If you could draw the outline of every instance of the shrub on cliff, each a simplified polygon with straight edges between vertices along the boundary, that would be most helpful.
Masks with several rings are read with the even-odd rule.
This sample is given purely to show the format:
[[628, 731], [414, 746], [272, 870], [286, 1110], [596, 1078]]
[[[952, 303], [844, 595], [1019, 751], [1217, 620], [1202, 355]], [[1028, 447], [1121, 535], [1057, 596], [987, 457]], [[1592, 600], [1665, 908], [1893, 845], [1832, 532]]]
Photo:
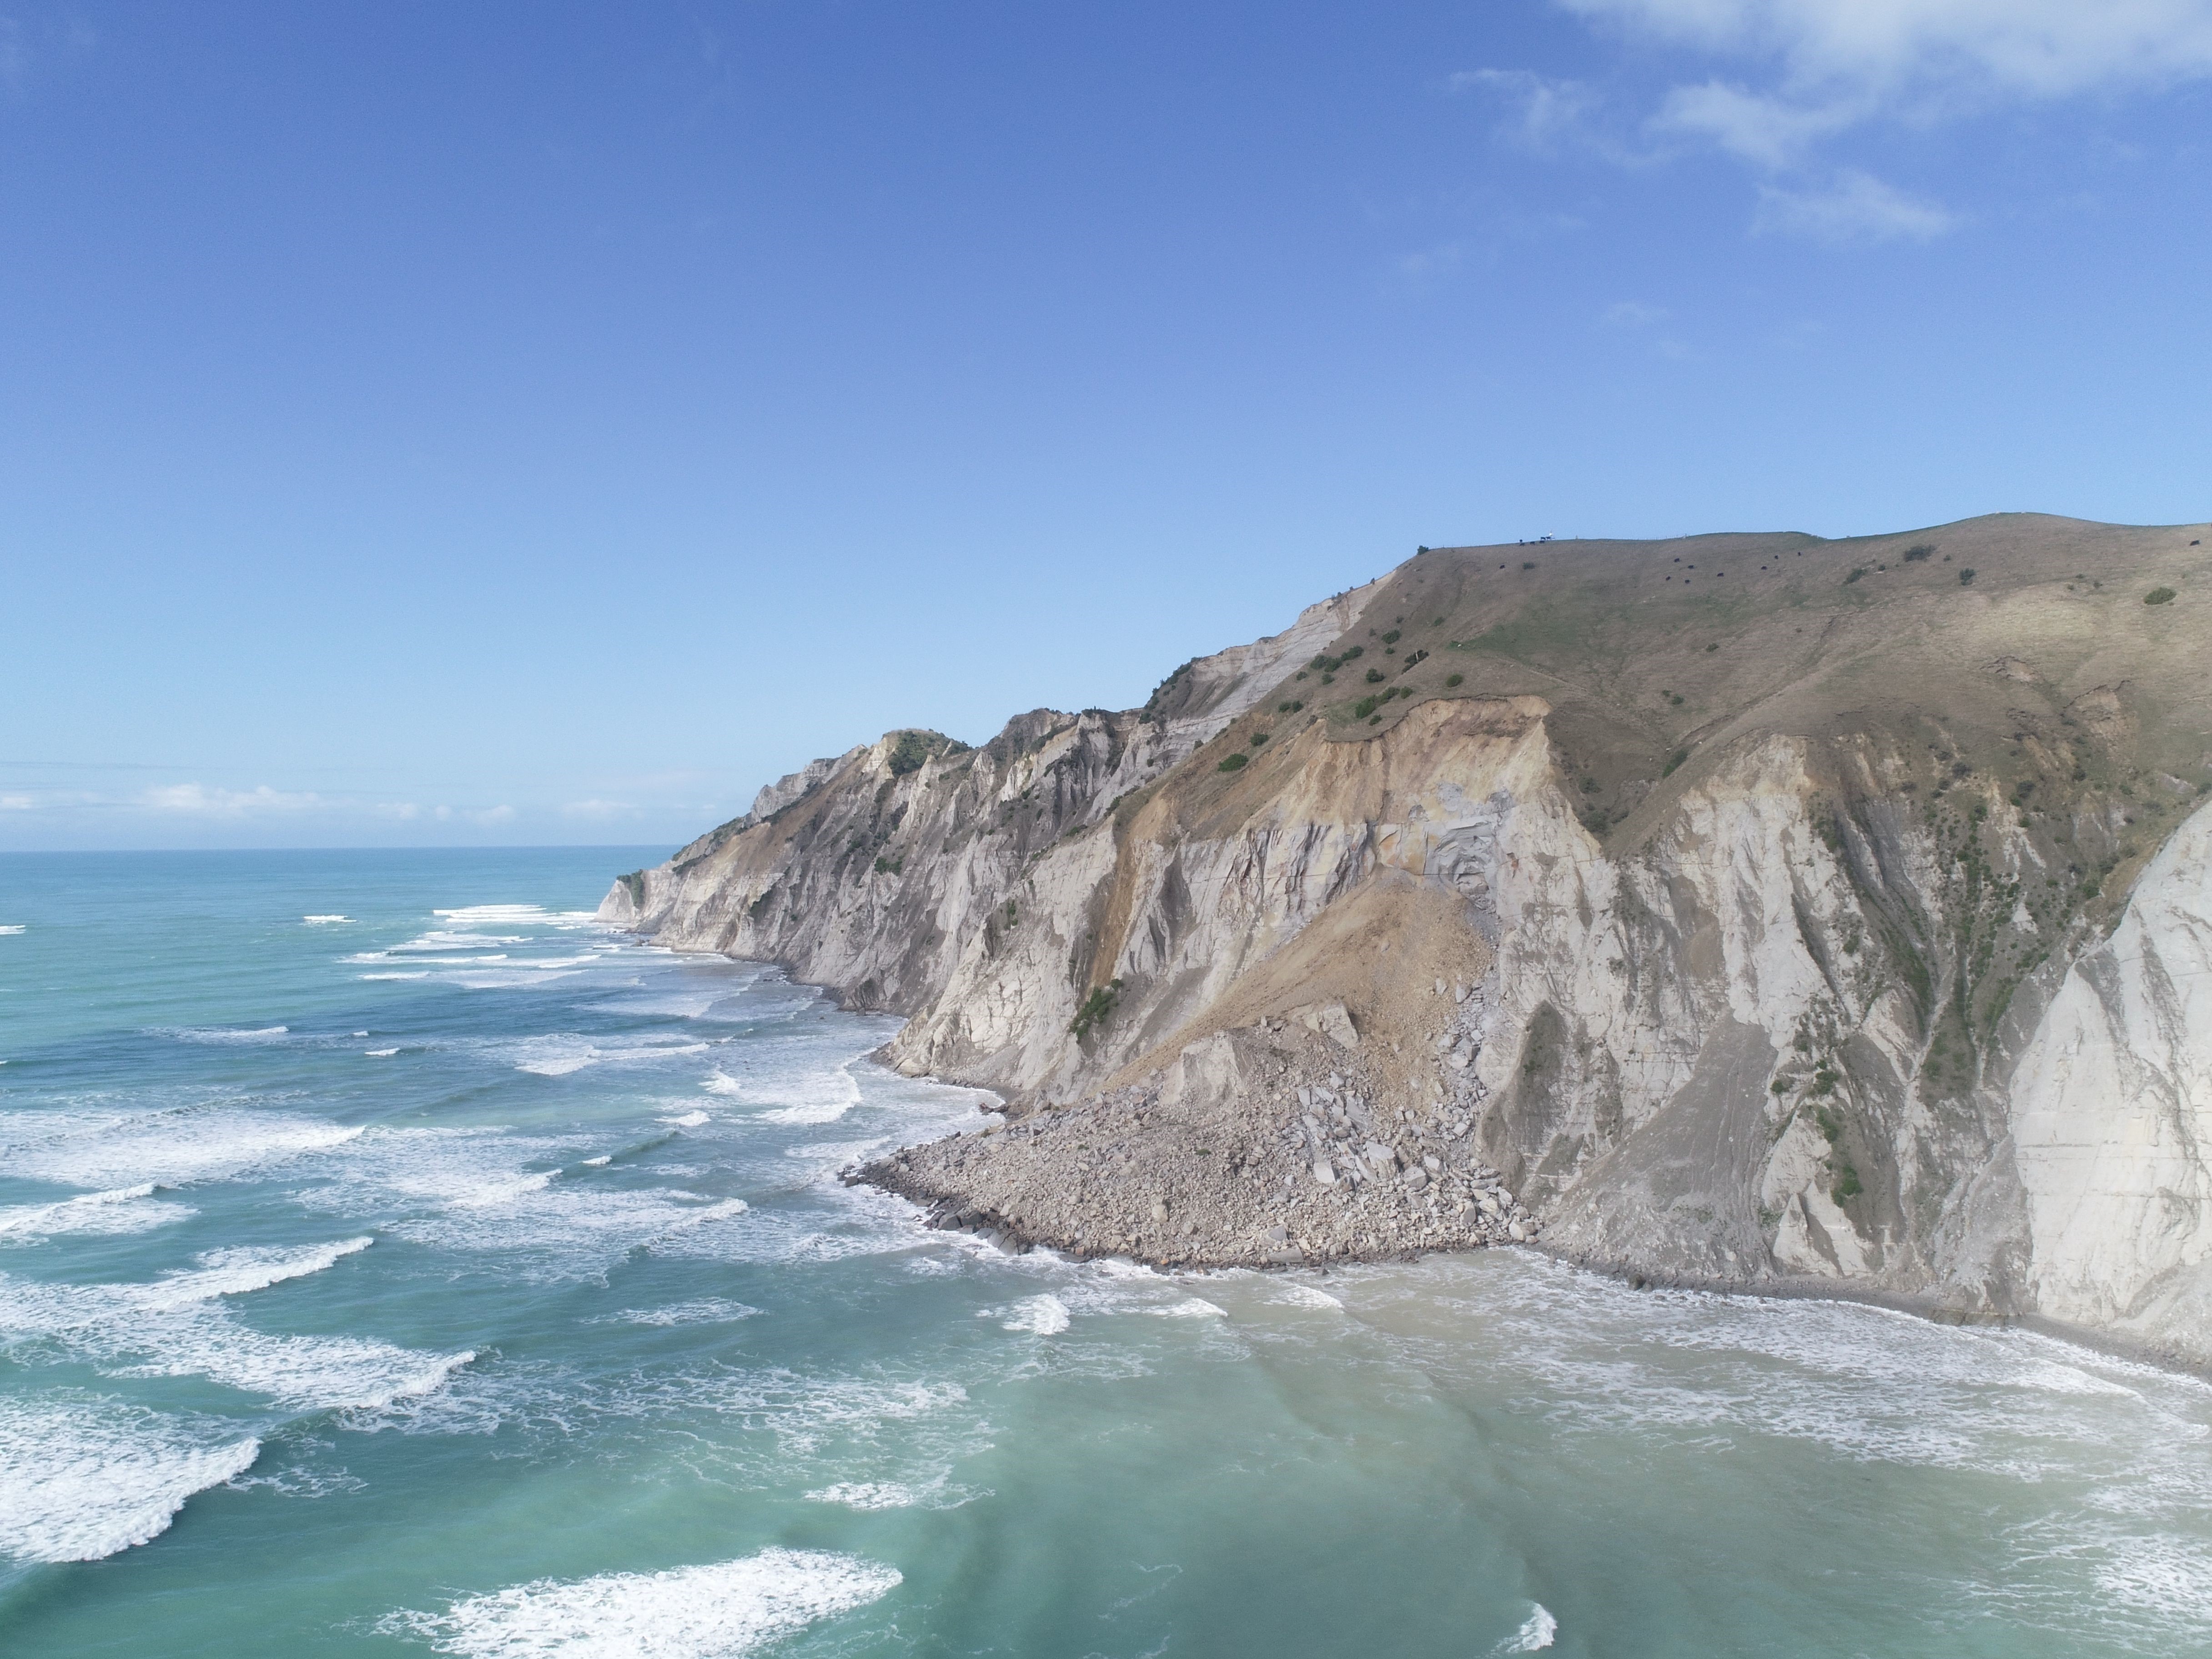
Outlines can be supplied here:
[[1232, 753], [1223, 759], [1218, 765], [1218, 770], [1224, 773], [1234, 772], [1245, 767], [1249, 763], [1249, 757], [1243, 753]]
[[2177, 591], [2168, 586], [2160, 586], [2151, 590], [2144, 596], [2143, 603], [2147, 605], [2160, 605], [2172, 602], [2177, 597]]

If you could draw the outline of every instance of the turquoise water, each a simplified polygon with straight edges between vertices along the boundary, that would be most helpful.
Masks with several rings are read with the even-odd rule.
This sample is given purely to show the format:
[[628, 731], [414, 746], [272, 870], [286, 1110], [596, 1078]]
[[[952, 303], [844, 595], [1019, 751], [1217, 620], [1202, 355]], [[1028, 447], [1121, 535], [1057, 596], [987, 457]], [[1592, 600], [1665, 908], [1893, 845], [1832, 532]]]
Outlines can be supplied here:
[[836, 1176], [872, 1150], [977, 1122], [975, 1093], [895, 1077], [865, 1060], [893, 1023], [842, 1014], [769, 969], [642, 949], [588, 920], [610, 874], [659, 854], [620, 850], [1, 858], [0, 963], [0, 1652], [43, 1656], [817, 1656], [1491, 1655], [2166, 1655], [2212, 1650], [2212, 1390], [2029, 1334], [1948, 1329], [1869, 1309], [1636, 1292], [1516, 1251], [1318, 1275], [1188, 1277], [997, 1254]]

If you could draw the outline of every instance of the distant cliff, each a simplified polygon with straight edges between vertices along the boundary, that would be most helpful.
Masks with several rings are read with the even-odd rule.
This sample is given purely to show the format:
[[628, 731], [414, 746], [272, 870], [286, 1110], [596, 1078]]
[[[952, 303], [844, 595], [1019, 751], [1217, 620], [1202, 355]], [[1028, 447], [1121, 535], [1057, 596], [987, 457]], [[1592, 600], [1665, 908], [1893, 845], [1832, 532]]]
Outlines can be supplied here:
[[909, 1157], [886, 1182], [1012, 1233], [1172, 1261], [1307, 1260], [1534, 1235], [1577, 1257], [1682, 1282], [1855, 1287], [1972, 1313], [2041, 1312], [2209, 1364], [2212, 1356], [2212, 574], [2202, 528], [2126, 528], [2010, 514], [1847, 544], [1787, 534], [1428, 550], [1371, 586], [1310, 609], [1287, 633], [1185, 665], [1139, 711], [1028, 714], [975, 750], [931, 732], [898, 732], [764, 789], [753, 812], [611, 889], [600, 915], [674, 946], [777, 960], [854, 1005], [908, 1012], [893, 1062], [1004, 1091], [1014, 1127]]

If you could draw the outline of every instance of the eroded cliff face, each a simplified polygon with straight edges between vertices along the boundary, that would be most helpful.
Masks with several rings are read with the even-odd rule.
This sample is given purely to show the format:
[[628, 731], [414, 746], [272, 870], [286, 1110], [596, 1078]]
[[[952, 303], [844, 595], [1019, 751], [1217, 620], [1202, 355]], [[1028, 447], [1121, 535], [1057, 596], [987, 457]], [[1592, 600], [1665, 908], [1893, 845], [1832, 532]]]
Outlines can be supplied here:
[[2008, 517], [1842, 550], [1795, 536], [1544, 550], [1547, 586], [1516, 550], [1449, 550], [1306, 613], [1287, 634], [1185, 666], [1139, 712], [1026, 714], [974, 750], [928, 733], [895, 733], [765, 790], [753, 813], [613, 888], [601, 915], [675, 946], [778, 960], [854, 1004], [912, 1014], [886, 1056], [901, 1067], [989, 1085], [1009, 1101], [1013, 1127], [903, 1158], [890, 1183], [1024, 1236], [1180, 1261], [1315, 1259], [1535, 1236], [1580, 1258], [1681, 1282], [1845, 1286], [1975, 1313], [2042, 1313], [2212, 1364], [2212, 822], [2207, 625], [2191, 609], [2143, 606], [2140, 590], [2212, 574], [2191, 535]]

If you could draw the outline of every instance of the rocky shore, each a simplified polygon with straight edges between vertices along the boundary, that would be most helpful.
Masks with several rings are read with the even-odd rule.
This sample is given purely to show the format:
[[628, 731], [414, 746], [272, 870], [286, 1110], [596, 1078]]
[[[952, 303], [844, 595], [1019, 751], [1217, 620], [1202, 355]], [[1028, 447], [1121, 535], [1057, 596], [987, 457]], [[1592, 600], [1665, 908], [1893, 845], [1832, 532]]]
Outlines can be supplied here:
[[[927, 1206], [930, 1225], [991, 1236], [1012, 1249], [1043, 1245], [1078, 1256], [1118, 1255], [1158, 1266], [1201, 1267], [1403, 1259], [1419, 1253], [1534, 1240], [1542, 1227], [1475, 1149], [1474, 1129], [1483, 1090], [1471, 1071], [1476, 1045], [1457, 1024], [1433, 1040], [1457, 1090], [1423, 1098], [1405, 1088], [1404, 1069], [1364, 1048], [1342, 1006], [1332, 1002], [1204, 1040], [1152, 1081], [1116, 1088], [1070, 1106], [1031, 1108], [973, 1131], [901, 1151], [853, 1171], [849, 1176]], [[1481, 990], [1437, 982], [1434, 995], [1472, 1024], [1481, 1011]]]

